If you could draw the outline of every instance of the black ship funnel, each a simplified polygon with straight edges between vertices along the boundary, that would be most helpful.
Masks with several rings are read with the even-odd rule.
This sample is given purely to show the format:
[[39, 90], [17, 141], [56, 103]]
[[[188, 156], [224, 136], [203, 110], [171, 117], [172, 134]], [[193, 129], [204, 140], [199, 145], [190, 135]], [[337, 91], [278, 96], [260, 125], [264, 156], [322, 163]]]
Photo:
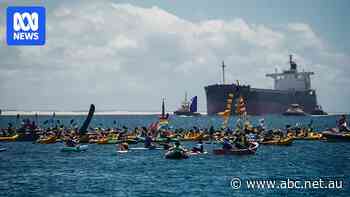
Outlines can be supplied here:
[[292, 57], [294, 56], [290, 55], [290, 70], [295, 71], [297, 70], [297, 65], [292, 59]]

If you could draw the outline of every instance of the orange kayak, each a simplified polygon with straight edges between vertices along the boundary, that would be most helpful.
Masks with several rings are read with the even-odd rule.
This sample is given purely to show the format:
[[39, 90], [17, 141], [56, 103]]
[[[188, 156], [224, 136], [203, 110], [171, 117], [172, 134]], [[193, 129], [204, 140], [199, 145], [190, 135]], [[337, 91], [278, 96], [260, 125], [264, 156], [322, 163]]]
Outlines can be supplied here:
[[16, 141], [17, 137], [18, 139], [18, 134], [12, 136], [8, 136], [0, 137], [0, 141]]

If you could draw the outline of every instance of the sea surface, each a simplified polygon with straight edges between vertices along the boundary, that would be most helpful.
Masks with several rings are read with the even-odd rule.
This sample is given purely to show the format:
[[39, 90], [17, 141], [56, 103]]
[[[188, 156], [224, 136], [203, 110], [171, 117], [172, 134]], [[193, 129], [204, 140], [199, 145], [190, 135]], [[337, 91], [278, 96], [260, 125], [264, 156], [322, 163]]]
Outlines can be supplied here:
[[[59, 143], [46, 145], [29, 142], [0, 142], [0, 147], [6, 147], [8, 151], [0, 152], [0, 196], [153, 196], [285, 196], [350, 196], [350, 143], [342, 142], [310, 141], [295, 141], [291, 146], [266, 146], [261, 145], [255, 155], [235, 156], [218, 156], [212, 154], [212, 149], [219, 146], [215, 144], [204, 144], [208, 154], [193, 156], [186, 160], [165, 160], [163, 150], [133, 150], [125, 154], [117, 153], [115, 145], [104, 145], [90, 144], [86, 152], [65, 153], [60, 151], [64, 144]], [[295, 180], [299, 181], [332, 180], [342, 184], [342, 189], [248, 189], [244, 184], [249, 180], [266, 180], [280, 181]], [[316, 130], [321, 131], [329, 127], [334, 127], [338, 116], [298, 117], [267, 116], [263, 117], [249, 117], [256, 125], [259, 119], [264, 118], [268, 128], [284, 128], [286, 124], [293, 125], [297, 124], [306, 125], [312, 120]], [[112, 127], [125, 125], [130, 128], [137, 126], [147, 126], [158, 119], [156, 115], [132, 115], [104, 116], [94, 116], [91, 127]], [[203, 117], [171, 117], [170, 124], [175, 128], [208, 127], [212, 125], [218, 128], [222, 121], [219, 117], [201, 116]], [[72, 118], [81, 124], [85, 116], [56, 116], [55, 120], [68, 125]], [[16, 116], [0, 116], [0, 127], [7, 127], [8, 122], [17, 123]], [[231, 186], [231, 180], [241, 179], [241, 188], [235, 190]], [[43, 124], [50, 116], [39, 116], [38, 120], [41, 126], [47, 126], [54, 123]], [[190, 148], [195, 144], [187, 141], [184, 146]], [[232, 118], [230, 122], [231, 126], [235, 123], [236, 119]], [[19, 118], [28, 118], [35, 119], [34, 115]], [[135, 147], [143, 146], [139, 144], [130, 146]]]

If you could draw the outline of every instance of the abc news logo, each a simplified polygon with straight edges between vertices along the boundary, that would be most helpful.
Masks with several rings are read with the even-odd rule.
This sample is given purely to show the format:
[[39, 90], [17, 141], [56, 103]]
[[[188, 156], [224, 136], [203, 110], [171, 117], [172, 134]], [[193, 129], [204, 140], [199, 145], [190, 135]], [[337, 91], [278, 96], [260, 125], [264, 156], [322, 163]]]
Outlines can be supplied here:
[[45, 7], [7, 7], [7, 45], [45, 45]]

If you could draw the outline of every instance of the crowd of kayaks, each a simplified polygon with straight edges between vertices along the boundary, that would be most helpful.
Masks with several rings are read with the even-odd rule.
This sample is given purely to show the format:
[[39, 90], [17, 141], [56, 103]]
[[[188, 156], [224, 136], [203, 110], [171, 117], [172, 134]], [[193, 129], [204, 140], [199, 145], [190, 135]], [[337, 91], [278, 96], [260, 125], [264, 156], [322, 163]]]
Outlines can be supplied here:
[[[247, 140], [245, 147], [236, 148], [235, 143], [239, 137], [239, 132], [235, 131], [231, 132], [220, 130], [210, 131], [210, 129], [176, 132], [167, 130], [160, 133], [155, 137], [151, 138], [154, 146], [146, 148], [142, 147], [126, 148], [120, 150], [120, 144], [132, 144], [145, 143], [145, 137], [142, 130], [135, 129], [132, 131], [117, 129], [118, 130], [110, 129], [106, 131], [97, 130], [81, 135], [76, 134], [72, 136], [73, 131], [65, 130], [60, 128], [56, 130], [51, 129], [43, 130], [45, 129], [28, 130], [20, 130], [12, 135], [6, 136], [0, 136], [0, 142], [32, 141], [41, 144], [50, 144], [64, 142], [67, 135], [73, 137], [78, 143], [73, 146], [62, 146], [61, 152], [79, 152], [88, 150], [88, 143], [94, 143], [100, 145], [113, 144], [117, 144], [117, 151], [120, 153], [126, 153], [130, 151], [141, 149], [145, 150], [162, 149], [168, 150], [165, 154], [165, 158], [170, 159], [185, 159], [194, 155], [207, 154], [207, 151], [196, 151], [184, 149], [177, 149], [174, 144], [184, 141], [189, 141], [200, 142], [204, 144], [216, 144], [217, 148], [213, 148], [213, 154], [218, 155], [238, 155], [255, 154], [260, 145], [291, 145], [296, 140], [315, 140], [338, 141], [350, 141], [350, 132], [340, 132], [336, 129], [332, 129], [322, 132], [316, 132], [306, 128], [290, 128], [286, 131], [276, 130], [272, 130], [260, 132], [256, 129], [244, 132], [244, 136]], [[226, 149], [219, 147], [224, 141], [228, 141], [233, 145], [231, 149]], [[0, 146], [0, 152], [6, 151], [6, 147]]]
[[[64, 126], [44, 129], [39, 127], [28, 119], [24, 120], [22, 125], [19, 129], [13, 128], [9, 123], [9, 128], [1, 130], [4, 135], [0, 135], [0, 142], [30, 141], [40, 144], [49, 144], [65, 142], [60, 151], [67, 152], [79, 152], [88, 150], [88, 143], [94, 143], [100, 145], [117, 144], [117, 153], [126, 153], [130, 150], [143, 147], [128, 147], [132, 144], [144, 143], [144, 150], [151, 150], [162, 149], [166, 150], [165, 158], [170, 159], [186, 159], [193, 155], [198, 155], [207, 153], [203, 147], [204, 143], [216, 144], [217, 148], [213, 148], [213, 154], [218, 155], [238, 155], [255, 154], [260, 145], [292, 145], [294, 140], [316, 140], [339, 141], [350, 141], [350, 131], [347, 127], [345, 114], [338, 122], [341, 130], [335, 128], [322, 132], [316, 132], [311, 128], [312, 122], [305, 128], [286, 126], [284, 130], [278, 129], [267, 130], [264, 125], [264, 120], [261, 120], [259, 126], [253, 127], [247, 119], [242, 116], [239, 120], [245, 120], [243, 124], [237, 124], [235, 130], [230, 129], [225, 126], [219, 129], [210, 128], [202, 129], [195, 127], [189, 130], [181, 129], [171, 130], [168, 126], [168, 114], [165, 114], [163, 99], [162, 108], [162, 114], [156, 124], [151, 124], [148, 128], [144, 127], [137, 127], [130, 131], [127, 127], [120, 128], [96, 129], [88, 132], [88, 127], [95, 111], [95, 106], [91, 104], [89, 112], [84, 122], [80, 128], [68, 128]], [[185, 149], [180, 145], [181, 141], [197, 141], [197, 146], [190, 149]], [[2, 147], [0, 143], [0, 152], [6, 151], [6, 147]], [[220, 144], [223, 147], [219, 148]]]

